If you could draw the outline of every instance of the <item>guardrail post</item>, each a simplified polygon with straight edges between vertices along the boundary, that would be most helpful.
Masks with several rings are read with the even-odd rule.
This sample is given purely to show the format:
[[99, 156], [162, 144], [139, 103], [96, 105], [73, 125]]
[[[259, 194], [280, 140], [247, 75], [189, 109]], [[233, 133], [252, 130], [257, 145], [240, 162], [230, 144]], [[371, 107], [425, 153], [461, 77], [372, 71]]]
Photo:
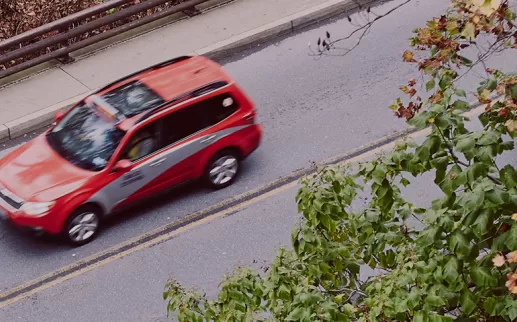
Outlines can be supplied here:
[[[66, 64], [71, 63], [75, 61], [76, 60], [72, 57], [67, 53], [68, 54], [65, 54], [56, 58], [60, 63]], [[62, 46], [67, 47], [69, 46], [68, 40], [65, 40], [59, 44]], [[68, 28], [62, 28], [58, 30], [60, 33], [64, 33], [68, 31]]]

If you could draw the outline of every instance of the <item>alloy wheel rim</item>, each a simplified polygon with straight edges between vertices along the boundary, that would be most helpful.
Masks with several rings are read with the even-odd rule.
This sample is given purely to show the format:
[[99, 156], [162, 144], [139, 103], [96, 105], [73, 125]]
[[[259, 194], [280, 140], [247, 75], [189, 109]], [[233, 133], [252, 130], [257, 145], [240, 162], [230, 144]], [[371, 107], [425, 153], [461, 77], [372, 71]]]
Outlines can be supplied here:
[[221, 185], [226, 183], [230, 181], [234, 178], [237, 173], [238, 167], [238, 163], [236, 158], [228, 155], [220, 158], [214, 162], [210, 171], [209, 176], [212, 183], [216, 185]]
[[78, 242], [84, 241], [92, 237], [95, 233], [98, 227], [98, 218], [94, 213], [88, 212], [75, 217], [70, 226], [69, 233], [70, 237], [73, 241]]

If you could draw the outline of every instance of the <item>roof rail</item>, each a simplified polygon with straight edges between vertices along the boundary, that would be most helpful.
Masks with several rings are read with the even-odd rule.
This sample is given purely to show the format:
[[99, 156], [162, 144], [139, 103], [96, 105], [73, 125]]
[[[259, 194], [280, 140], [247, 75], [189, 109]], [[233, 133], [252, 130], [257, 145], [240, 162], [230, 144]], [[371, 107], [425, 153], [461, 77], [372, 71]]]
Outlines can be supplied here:
[[112, 86], [118, 83], [133, 77], [144, 72], [160, 68], [180, 62], [189, 59], [193, 57], [191, 56], [180, 56], [169, 60], [161, 62], [146, 68], [140, 70], [116, 80], [104, 86], [96, 92], [100, 92], [103, 91]]
[[189, 92], [185, 93], [170, 100], [154, 108], [149, 110], [138, 119], [135, 123], [135, 125], [143, 121], [164, 108], [172, 106], [176, 103], [182, 101], [187, 98], [191, 98], [200, 96], [216, 90], [225, 86], [229, 83], [225, 81], [216, 81], [205, 85], [204, 85]]

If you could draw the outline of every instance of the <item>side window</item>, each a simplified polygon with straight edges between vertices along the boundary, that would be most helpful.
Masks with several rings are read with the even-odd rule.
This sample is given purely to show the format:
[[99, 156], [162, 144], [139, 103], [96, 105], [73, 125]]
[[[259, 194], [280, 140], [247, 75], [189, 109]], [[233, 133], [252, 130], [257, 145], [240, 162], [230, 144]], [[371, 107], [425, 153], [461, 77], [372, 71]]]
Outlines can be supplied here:
[[196, 103], [194, 104], [173, 112], [162, 118], [163, 122], [163, 142], [164, 146], [170, 145], [183, 139], [207, 127], [208, 125], [203, 117], [202, 113]]
[[161, 147], [159, 143], [159, 133], [158, 122], [153, 122], [134, 133], [126, 145], [123, 151], [122, 156], [118, 159], [127, 159], [134, 162], [160, 149]]
[[220, 122], [228, 117], [237, 111], [238, 107], [237, 103], [233, 97], [227, 93], [226, 93], [213, 97], [203, 102], [202, 101], [203, 106], [202, 109], [207, 121], [210, 125], [214, 125]]
[[235, 101], [230, 95], [225, 93], [196, 103], [171, 113], [163, 118], [164, 130], [164, 145], [169, 145], [179, 141], [199, 131], [216, 124], [228, 117], [232, 114], [237, 111], [238, 107]]

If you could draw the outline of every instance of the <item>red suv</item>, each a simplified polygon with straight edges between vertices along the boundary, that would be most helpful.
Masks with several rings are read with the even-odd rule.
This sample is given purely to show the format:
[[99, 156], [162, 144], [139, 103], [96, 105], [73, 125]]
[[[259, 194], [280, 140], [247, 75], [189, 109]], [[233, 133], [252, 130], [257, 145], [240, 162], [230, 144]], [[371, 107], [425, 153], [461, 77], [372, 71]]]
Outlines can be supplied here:
[[60, 234], [73, 245], [81, 245], [90, 242], [97, 234], [104, 216], [115, 213], [134, 202], [153, 195], [167, 188], [202, 177], [213, 188], [220, 189], [233, 183], [240, 169], [240, 162], [259, 146], [262, 130], [260, 125], [255, 123], [255, 110], [252, 102], [218, 64], [202, 56], [184, 56], [158, 64], [111, 83], [73, 106], [65, 113], [57, 112], [54, 125], [43, 134], [12, 152], [0, 160], [0, 215], [20, 226], [53, 234]]

